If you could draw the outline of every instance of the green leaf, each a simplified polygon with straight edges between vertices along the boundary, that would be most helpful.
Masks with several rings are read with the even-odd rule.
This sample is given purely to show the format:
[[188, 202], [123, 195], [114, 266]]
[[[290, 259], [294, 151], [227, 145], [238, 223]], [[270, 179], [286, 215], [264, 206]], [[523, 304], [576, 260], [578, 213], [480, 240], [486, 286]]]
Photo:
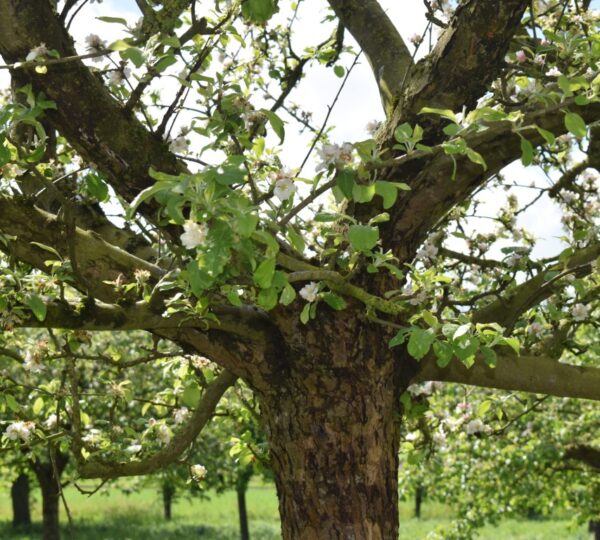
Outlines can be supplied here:
[[286, 306], [290, 304], [295, 300], [296, 296], [296, 292], [294, 288], [288, 283], [284, 287], [281, 294], [279, 301], [282, 305]]
[[197, 407], [201, 397], [201, 392], [198, 384], [194, 382], [185, 387], [184, 391], [182, 395], [182, 400], [185, 405], [191, 408], [195, 408]]
[[12, 394], [4, 394], [4, 397], [7, 405], [13, 412], [17, 412], [20, 411], [20, 407], [16, 400]]
[[467, 157], [473, 162], [477, 164], [481, 165], [484, 170], [487, 170], [487, 165], [482, 155], [470, 148], [467, 148], [466, 153]]
[[256, 23], [261, 24], [265, 23], [269, 19], [277, 12], [277, 6], [275, 0], [245, 0], [242, 4], [242, 13], [244, 17], [251, 20]]
[[448, 109], [433, 108], [429, 107], [423, 107], [419, 112], [419, 114], [433, 114], [441, 116], [448, 119], [457, 124], [459, 123], [454, 112], [452, 110]]
[[349, 229], [348, 236], [348, 240], [355, 251], [369, 251], [376, 245], [379, 238], [379, 231], [377, 227], [375, 227], [364, 225], [352, 225]]
[[407, 348], [409, 354], [417, 360], [421, 360], [429, 351], [435, 340], [435, 334], [430, 330], [425, 330], [420, 328], [416, 328], [411, 331]]
[[517, 337], [508, 337], [503, 339], [504, 344], [505, 344], [512, 348], [515, 352], [515, 353], [519, 354], [520, 350], [520, 343]]
[[404, 343], [406, 339], [406, 337], [410, 331], [410, 329], [408, 328], [404, 328], [400, 330], [399, 330], [395, 336], [390, 340], [388, 345], [390, 349], [391, 348], [398, 346]]
[[537, 130], [540, 134], [545, 140], [548, 144], [554, 144], [556, 138], [553, 133], [547, 130], [537, 127]]
[[357, 202], [361, 203], [365, 203], [370, 202], [373, 198], [376, 192], [376, 187], [374, 184], [370, 185], [354, 184], [352, 191], [352, 199]]
[[258, 305], [267, 311], [269, 311], [274, 308], [277, 304], [278, 300], [278, 290], [274, 287], [269, 287], [269, 288], [261, 290], [257, 298]]
[[310, 316], [310, 309], [311, 305], [310, 303], [306, 303], [300, 315], [300, 319], [303, 324], [307, 324], [309, 320]]
[[246, 238], [250, 237], [255, 230], [259, 219], [257, 215], [250, 213], [242, 213], [237, 218], [237, 230], [242, 237]]
[[124, 51], [134, 46], [122, 39], [119, 39], [110, 44], [108, 48], [111, 50], [116, 51]]
[[43, 399], [39, 396], [34, 402], [32, 408], [32, 410], [33, 414], [37, 416], [41, 411], [43, 409], [44, 403]]
[[584, 120], [579, 114], [571, 112], [565, 113], [564, 122], [566, 127], [572, 134], [578, 138], [584, 138], [587, 134], [587, 128]]
[[489, 410], [491, 408], [492, 402], [491, 400], [484, 400], [479, 406], [477, 410], [477, 416], [481, 417], [485, 416], [485, 415]]
[[401, 143], [404, 143], [410, 140], [412, 136], [413, 130], [410, 124], [406, 123], [403, 123], [396, 128], [394, 132], [394, 136], [396, 140]]
[[258, 287], [265, 289], [270, 287], [272, 282], [275, 271], [276, 260], [274, 256], [270, 258], [266, 259], [258, 266], [253, 275], [254, 281]]
[[135, 47], [130, 47], [120, 52], [121, 58], [125, 60], [130, 60], [135, 66], [139, 68], [145, 63], [145, 59], [142, 51]]
[[341, 78], [342, 77], [344, 77], [345, 73], [345, 69], [344, 67], [340, 65], [336, 65], [335, 67], [334, 65], [334, 71], [335, 75]]
[[323, 300], [331, 307], [335, 310], [341, 310], [345, 308], [347, 304], [345, 300], [341, 297], [333, 293], [329, 292], [322, 295]]
[[305, 248], [305, 243], [302, 235], [298, 233], [294, 230], [290, 228], [287, 234], [289, 240], [292, 245], [299, 253], [303, 253]]
[[108, 23], [116, 23], [121, 24], [126, 26], [127, 25], [127, 21], [125, 19], [117, 17], [101, 16], [95, 18], [99, 20]]
[[455, 340], [467, 334], [471, 328], [471, 323], [467, 323], [458, 327], [452, 336], [454, 340]]
[[280, 117], [273, 112], [266, 109], [262, 109], [262, 112], [266, 115], [269, 122], [272, 128], [279, 138], [281, 143], [283, 143], [285, 137], [285, 133], [284, 124]]
[[46, 305], [39, 295], [33, 294], [25, 300], [25, 304], [31, 309], [34, 315], [39, 321], [43, 321], [45, 319], [47, 310]]
[[495, 367], [497, 362], [497, 356], [494, 350], [486, 346], [481, 346], [481, 352], [482, 356], [486, 364], [490, 367]]
[[435, 354], [437, 359], [437, 365], [441, 368], [446, 367], [450, 362], [454, 354], [452, 346], [448, 342], [442, 341], [436, 341], [433, 345], [433, 350]]
[[343, 169], [338, 172], [335, 178], [337, 187], [339, 187], [342, 192], [346, 198], [351, 199], [353, 194], [354, 180], [354, 175], [350, 169]]
[[396, 201], [398, 192], [398, 188], [392, 182], [382, 181], [377, 181], [375, 184], [375, 190], [376, 194], [382, 197], [383, 201], [383, 208], [388, 209], [392, 207]]
[[521, 161], [524, 166], [528, 166], [532, 164], [534, 155], [534, 150], [532, 144], [525, 138], [521, 137], [520, 146], [521, 144]]

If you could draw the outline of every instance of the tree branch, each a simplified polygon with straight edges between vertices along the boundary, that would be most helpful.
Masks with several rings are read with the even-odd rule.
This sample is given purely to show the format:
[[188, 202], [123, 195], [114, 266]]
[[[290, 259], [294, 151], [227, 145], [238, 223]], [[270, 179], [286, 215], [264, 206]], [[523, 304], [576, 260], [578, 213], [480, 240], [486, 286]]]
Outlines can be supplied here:
[[377, 82], [384, 108], [389, 115], [394, 104], [394, 97], [398, 94], [407, 71], [412, 65], [411, 55], [402, 38], [389, 18], [376, 0], [329, 0], [330, 5], [338, 17], [343, 26], [347, 28], [356, 40], [368, 59]]
[[176, 432], [171, 441], [165, 448], [146, 458], [136, 461], [117, 462], [99, 461], [91, 461], [87, 463], [82, 462], [80, 456], [78, 469], [81, 478], [97, 478], [106, 479], [127, 476], [145, 475], [160, 469], [176, 461], [179, 456], [183, 453], [198, 436], [201, 431], [212, 417], [216, 407], [226, 390], [235, 383], [236, 377], [228, 371], [224, 371], [204, 390], [200, 402], [189, 420], [180, 430]]
[[[143, 189], [154, 183], [147, 173], [150, 167], [167, 173], [176, 174], [185, 168], [168, 149], [167, 143], [152, 135], [133, 115], [127, 113], [113, 97], [98, 78], [79, 60], [49, 67], [46, 74], [39, 74], [32, 70], [23, 70], [37, 91], [42, 91], [57, 104], [57, 110], [47, 111], [47, 115], [55, 126], [86, 161], [93, 162], [106, 176], [117, 193], [130, 201]], [[32, 0], [28, 2], [20, 2], [16, 0], [0, 0], [0, 53], [7, 63], [13, 63], [24, 59], [29, 51], [43, 42], [48, 48], [57, 50], [61, 57], [76, 56], [71, 37], [55, 15], [48, 0]], [[152, 217], [151, 205], [142, 205], [141, 211]]]
[[417, 373], [412, 382], [434, 381], [451, 382], [504, 390], [546, 394], [561, 397], [567, 397], [596, 400], [600, 401], [600, 368], [577, 366], [561, 363], [549, 357], [537, 356], [498, 356], [496, 367], [491, 368], [483, 361], [477, 361], [470, 369], [457, 359], [453, 359], [447, 367], [441, 368], [437, 365], [436, 358], [431, 355], [420, 361]]
[[569, 447], [568, 447], [564, 455], [564, 459], [572, 459], [580, 461], [593, 468], [600, 471], [600, 450], [596, 448], [586, 445], [574, 445]]

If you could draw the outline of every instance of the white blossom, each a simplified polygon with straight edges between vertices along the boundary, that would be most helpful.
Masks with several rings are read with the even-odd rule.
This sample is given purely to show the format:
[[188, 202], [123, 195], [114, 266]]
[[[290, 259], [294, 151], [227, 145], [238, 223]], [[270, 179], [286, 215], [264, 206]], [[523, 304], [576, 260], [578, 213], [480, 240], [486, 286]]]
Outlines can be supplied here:
[[577, 198], [577, 194], [569, 190], [563, 189], [561, 189], [559, 193], [561, 200], [567, 204], [574, 202]]
[[410, 42], [416, 47], [417, 47], [422, 43], [423, 37], [422, 35], [415, 33], [409, 39]]
[[33, 352], [28, 350], [25, 357], [23, 364], [23, 368], [31, 373], [40, 373], [44, 370], [44, 366], [41, 361], [44, 356], [39, 352]]
[[173, 413], [174, 420], [175, 424], [180, 424], [184, 423], [187, 419], [189, 417], [190, 413], [189, 409], [186, 407], [182, 407], [180, 408], [175, 410]]
[[188, 220], [183, 224], [184, 232], [180, 237], [181, 242], [186, 249], [193, 249], [206, 241], [208, 230], [207, 226], [203, 224], [199, 224], [191, 220]]
[[167, 425], [163, 424], [162, 424], [158, 426], [157, 431], [157, 436], [160, 441], [164, 444], [168, 444], [170, 442], [171, 438], [172, 435], [170, 430]]
[[92, 446], [96, 445], [100, 442], [101, 438], [102, 435], [100, 430], [92, 428], [88, 432], [82, 439], [82, 441]]
[[189, 147], [189, 143], [184, 135], [180, 135], [173, 139], [170, 139], [169, 144], [169, 148], [171, 152], [178, 153], [184, 153], [188, 151]]
[[470, 435], [485, 431], [487, 429], [484, 423], [479, 419], [474, 419], [466, 424], [465, 429], [466, 433]]
[[194, 481], [198, 482], [202, 480], [206, 475], [207, 471], [206, 467], [200, 464], [196, 464], [190, 467], [190, 469], [191, 475]]
[[15, 440], [20, 439], [25, 442], [29, 440], [35, 427], [34, 422], [22, 421], [16, 421], [8, 426], [5, 432], [6, 437], [10, 440]]
[[321, 161], [317, 166], [316, 170], [318, 171], [327, 169], [330, 165], [341, 166], [352, 161], [353, 146], [349, 143], [343, 143], [343, 145], [333, 144], [324, 144], [317, 152]]
[[45, 43], [41, 43], [40, 45], [30, 50], [30, 51], [27, 55], [25, 60], [28, 62], [36, 60], [38, 57], [46, 55], [48, 52], [48, 50]]
[[442, 426], [440, 426], [434, 433], [432, 438], [435, 444], [441, 447], [445, 445], [447, 441], [447, 437], [445, 432]]
[[55, 428], [57, 424], [58, 420], [57, 416], [54, 412], [48, 416], [48, 417], [44, 423], [44, 425], [46, 429], [51, 430]]
[[535, 336], [538, 336], [542, 334], [544, 330], [544, 328], [542, 324], [538, 322], [534, 322], [529, 325], [529, 326], [527, 330], [528, 333]]
[[292, 179], [288, 178], [282, 178], [275, 183], [274, 190], [274, 194], [279, 200], [283, 202], [287, 200], [292, 197], [297, 190], [297, 188]]
[[547, 71], [546, 71], [545, 75], [548, 77], [558, 77], [563, 74], [561, 72], [556, 66], [554, 66]]
[[128, 78], [131, 74], [130, 68], [125, 67], [123, 68], [112, 70], [109, 74], [109, 82], [113, 84], [123, 84], [124, 80]]
[[366, 126], [366, 130], [371, 136], [375, 136], [376, 132], [377, 132], [381, 125], [381, 122], [380, 122], [376, 120], [372, 120], [368, 122]]
[[[93, 54], [97, 53], [101, 53], [107, 46], [106, 41], [101, 39], [97, 34], [90, 34], [85, 38], [85, 42], [87, 46], [86, 48], [88, 52]], [[102, 57], [96, 57], [91, 60], [94, 62], [98, 62], [102, 61]]]
[[589, 308], [581, 303], [579, 303], [572, 307], [571, 314], [573, 316], [574, 320], [579, 321], [586, 319], [589, 313]]
[[318, 295], [319, 284], [315, 282], [310, 282], [303, 287], [299, 292], [300, 296], [308, 302], [313, 302], [317, 299]]
[[206, 368], [210, 366], [211, 362], [208, 358], [200, 356], [194, 356], [190, 359], [192, 364], [196, 369], [202, 369]]
[[516, 58], [519, 63], [525, 62], [527, 59], [527, 55], [525, 51], [523, 50], [518, 50], [516, 53]]
[[140, 444], [136, 441], [135, 440], [132, 444], [125, 449], [126, 452], [132, 454], [136, 454], [142, 450], [142, 445]]

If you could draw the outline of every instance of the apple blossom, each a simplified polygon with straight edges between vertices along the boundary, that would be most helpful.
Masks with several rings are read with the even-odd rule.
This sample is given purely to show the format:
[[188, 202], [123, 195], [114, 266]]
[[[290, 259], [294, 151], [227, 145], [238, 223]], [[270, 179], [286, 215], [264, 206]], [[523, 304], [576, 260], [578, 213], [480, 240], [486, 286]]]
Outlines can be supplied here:
[[303, 287], [299, 292], [300, 296], [308, 302], [313, 302], [317, 299], [319, 290], [319, 284], [315, 282], [310, 282]]
[[180, 235], [180, 239], [183, 245], [186, 249], [193, 249], [205, 242], [209, 230], [205, 224], [199, 224], [191, 220], [187, 220], [183, 225], [184, 233]]

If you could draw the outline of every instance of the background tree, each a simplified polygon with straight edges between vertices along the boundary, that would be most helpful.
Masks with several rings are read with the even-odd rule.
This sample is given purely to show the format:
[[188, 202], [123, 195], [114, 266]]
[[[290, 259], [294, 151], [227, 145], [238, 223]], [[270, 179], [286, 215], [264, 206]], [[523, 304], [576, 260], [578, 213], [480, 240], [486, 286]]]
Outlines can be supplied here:
[[[152, 473], [179, 459], [209, 420], [223, 393], [239, 376], [254, 391], [269, 444], [285, 538], [397, 538], [399, 421], [408, 402], [399, 400], [411, 383], [434, 380], [587, 399], [600, 399], [600, 368], [561, 360], [565, 334], [597, 321], [597, 188], [595, 180], [598, 108], [597, 19], [586, 2], [510, 0], [502, 3], [468, 0], [458, 3], [428, 2], [427, 32], [412, 39], [415, 48], [429, 42], [429, 52], [419, 63], [377, 1], [328, 1], [333, 12], [323, 23], [323, 33], [302, 53], [295, 47], [294, 28], [304, 4], [261, 0], [204, 4], [189, 1], [137, 2], [143, 18], [134, 26], [119, 18], [104, 19], [121, 26], [120, 38], [109, 45], [97, 34], [86, 38], [86, 49], [77, 50], [69, 31], [77, 21], [78, 2], [0, 0], [0, 52], [11, 74], [13, 90], [0, 114], [3, 179], [0, 206], [4, 277], [2, 324], [91, 331], [144, 330], [186, 352], [206, 357], [223, 368], [213, 380], [197, 385], [192, 415], [174, 433], [165, 417], [149, 427], [158, 437], [133, 458], [125, 452], [134, 433], [102, 435], [97, 444], [84, 444], [89, 430], [82, 418], [80, 361], [62, 345], [69, 367], [68, 425], [64, 435], [82, 478], [105, 478]], [[346, 81], [361, 56], [369, 59], [386, 117], [371, 139], [335, 145], [327, 140], [327, 125], [313, 129], [310, 116], [289, 105], [289, 96], [318, 62], [329, 66]], [[566, 231], [554, 257], [534, 256], [535, 239], [519, 227], [519, 216], [535, 213], [541, 200], [561, 207]], [[525, 166], [537, 163], [550, 175], [547, 185], [533, 185], [534, 198], [522, 203], [510, 191], [516, 181], [500, 171], [519, 158]], [[314, 133], [307, 155], [290, 154], [303, 165], [290, 172], [278, 150], [298, 145], [289, 135], [294, 124]], [[486, 192], [500, 198], [498, 186], [509, 190], [502, 210], [489, 217], [481, 200]], [[523, 340], [523, 330], [532, 320], [557, 338]], [[498, 225], [488, 235], [469, 228], [475, 220], [488, 217]], [[305, 170], [317, 145], [320, 162], [314, 175]], [[362, 51], [354, 54], [343, 41], [349, 31]], [[165, 378], [164, 393], [173, 393], [172, 376]], [[159, 88], [166, 79], [177, 84], [172, 91]], [[353, 55], [348, 71], [339, 63]]]

